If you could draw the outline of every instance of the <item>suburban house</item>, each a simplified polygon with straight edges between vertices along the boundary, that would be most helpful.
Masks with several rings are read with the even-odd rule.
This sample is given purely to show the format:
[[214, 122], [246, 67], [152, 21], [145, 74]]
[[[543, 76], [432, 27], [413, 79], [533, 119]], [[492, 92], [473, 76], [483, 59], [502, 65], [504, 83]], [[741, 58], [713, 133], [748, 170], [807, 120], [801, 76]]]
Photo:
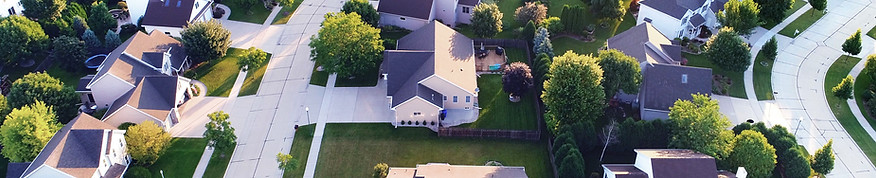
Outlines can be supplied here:
[[7, 17], [11, 15], [23, 15], [23, 13], [22, 13], [24, 9], [20, 0], [5, 0], [2, 2], [0, 2], [0, 13], [0, 17]]
[[457, 165], [452, 165], [445, 163], [429, 163], [427, 164], [420, 164], [416, 165], [416, 168], [410, 168], [390, 167], [386, 178], [415, 178], [430, 177], [463, 178], [485, 178], [489, 177], [504, 178], [527, 178], [524, 167], [492, 166], [479, 166]]
[[212, 6], [213, 0], [128, 0], [129, 10], [132, 20], [138, 21], [150, 34], [154, 30], [159, 30], [166, 34], [176, 37], [181, 37], [180, 33], [184, 27], [191, 23], [202, 21], [208, 21], [213, 18]]
[[127, 153], [126, 142], [124, 136], [126, 130], [119, 130], [114, 127], [86, 114], [82, 113], [63, 127], [55, 134], [38, 155], [32, 163], [12, 163], [8, 166], [7, 177], [52, 177], [56, 178], [65, 177], [96, 177], [117, 178], [122, 176], [131, 162], [131, 158]]
[[663, 119], [667, 118], [669, 109], [677, 99], [687, 100], [692, 99], [691, 94], [711, 94], [712, 82], [711, 69], [685, 66], [680, 65], [685, 62], [681, 54], [681, 46], [673, 45], [671, 41], [662, 34], [649, 22], [644, 22], [607, 40], [607, 48], [620, 51], [638, 60], [642, 71], [643, 79], [638, 94], [628, 94], [621, 92], [613, 99], [640, 107], [641, 118], [647, 120], [659, 118]]
[[701, 34], [706, 34], [711, 35], [714, 28], [721, 25], [717, 18], [716, 14], [724, 8], [724, 4], [729, 0], [640, 0], [640, 7], [636, 21], [636, 24], [641, 24], [647, 22], [654, 24], [657, 29], [666, 36], [670, 38], [682, 38], [687, 37], [692, 39]]
[[117, 126], [126, 122], [139, 123], [148, 120], [167, 128], [178, 122], [179, 116], [178, 106], [191, 98], [190, 79], [180, 76], [190, 65], [189, 61], [180, 42], [159, 31], [148, 34], [139, 32], [110, 53], [98, 68], [96, 75], [89, 75], [80, 79], [80, 83], [76, 90], [85, 106], [91, 109], [108, 109], [102, 120], [113, 126]]
[[473, 40], [440, 23], [432, 22], [398, 40], [397, 50], [388, 50], [384, 51], [383, 78], [386, 82], [389, 105], [395, 116], [394, 126], [407, 126], [428, 127], [436, 131], [439, 126], [449, 126], [472, 122], [477, 119], [478, 110], [477, 105], [477, 76], [475, 68]]
[[452, 27], [458, 24], [470, 24], [472, 10], [481, 0], [380, 0], [377, 10], [380, 15], [379, 23], [381, 26], [390, 25], [398, 26], [410, 30], [415, 30], [436, 20]]
[[[601, 164], [604, 170], [604, 174], [603, 178], [711, 178], [715, 178], [719, 177], [719, 173], [714, 158], [710, 156], [691, 150], [683, 149], [634, 149], [637, 154], [634, 164]], [[720, 176], [724, 177], [735, 177], [732, 173], [722, 172]]]

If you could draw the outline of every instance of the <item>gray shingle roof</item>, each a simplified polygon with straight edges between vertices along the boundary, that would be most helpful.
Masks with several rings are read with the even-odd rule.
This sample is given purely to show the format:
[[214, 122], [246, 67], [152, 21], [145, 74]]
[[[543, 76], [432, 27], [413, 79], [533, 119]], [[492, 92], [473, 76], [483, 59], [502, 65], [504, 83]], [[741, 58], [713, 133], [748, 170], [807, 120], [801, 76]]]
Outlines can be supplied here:
[[118, 110], [124, 105], [128, 105], [152, 116], [160, 120], [164, 120], [172, 108], [174, 108], [177, 94], [178, 80], [178, 76], [152, 75], [154, 76], [149, 76], [143, 77], [141, 82], [133, 89], [116, 100], [107, 112], [107, 119], [113, 119], [109, 116]]
[[646, 5], [659, 11], [669, 15], [677, 19], [681, 19], [688, 10], [695, 10], [705, 3], [705, 0], [645, 0], [640, 2], [640, 4]]
[[720, 11], [724, 10], [724, 5], [730, 0], [714, 0], [710, 5], [710, 9], [715, 13], [717, 14]]
[[12, 162], [14, 163], [8, 163], [7, 167], [6, 178], [20, 178], [24, 172], [31, 163], [32, 162], [24, 162], [18, 163]]
[[93, 130], [95, 129], [81, 130], [70, 130], [67, 137], [66, 144], [62, 147], [63, 150], [58, 161], [57, 168], [87, 168], [98, 167], [99, 163], [102, 146], [103, 136], [105, 132], [104, 130]]
[[82, 113], [58, 131], [46, 145], [22, 175], [28, 174], [36, 170], [39, 166], [44, 165], [52, 167], [77, 177], [90, 177], [96, 170], [100, 156], [101, 143], [106, 130], [112, 130], [117, 129], [89, 115]]
[[76, 91], [89, 91], [91, 90], [87, 88], [87, 86], [92, 79], [93, 81], [94, 75], [88, 75], [79, 79], [79, 82], [76, 88]]
[[459, 0], [458, 4], [459, 3], [461, 5], [475, 6], [481, 1], [479, 0]]
[[690, 20], [691, 25], [695, 26], [693, 27], [698, 27], [702, 25], [705, 21], [705, 18], [701, 15], [693, 15], [693, 16]]
[[628, 55], [637, 59], [640, 63], [643, 62], [671, 64], [677, 63], [681, 60], [680, 47], [671, 44], [671, 41], [658, 31], [651, 24], [646, 22], [632, 28], [608, 39], [607, 44], [608, 48], [612, 49], [616, 49]]
[[163, 26], [174, 27], [185, 27], [191, 18], [191, 15], [195, 1], [196, 0], [149, 0], [142, 22], [143, 25]]
[[658, 149], [654, 150], [650, 149], [636, 149], [637, 154], [647, 154], [651, 161], [653, 177], [677, 177], [681, 178], [686, 177], [697, 178], [714, 177], [718, 177], [715, 159], [710, 156], [690, 150], [682, 149]]
[[428, 20], [432, 10], [432, 6], [433, 0], [380, 0], [377, 11], [381, 13], [387, 13], [404, 16]]
[[[644, 71], [644, 80], [642, 88], [643, 98], [642, 103], [646, 109], [650, 109], [666, 111], [678, 100], [688, 100], [692, 99], [691, 94], [698, 94], [696, 93], [711, 95], [712, 83], [712, 69], [666, 64], [651, 64]], [[686, 83], [682, 82], [683, 78], [686, 78]]]
[[[172, 67], [179, 69], [183, 67], [187, 59], [184, 48], [180, 42], [172, 38], [161, 32], [156, 30], [149, 34], [138, 32], [110, 53], [104, 61], [100, 70], [98, 70], [95, 78], [99, 78], [108, 73], [120, 78], [125, 81], [134, 85], [144, 76], [151, 75], [157, 75], [162, 74], [151, 67], [161, 68], [160, 61], [157, 66], [151, 66], [143, 63], [151, 63], [146, 60], [141, 62], [136, 59], [144, 59], [144, 54], [155, 53], [162, 53], [170, 50]], [[93, 79], [89, 84], [94, 81]]]

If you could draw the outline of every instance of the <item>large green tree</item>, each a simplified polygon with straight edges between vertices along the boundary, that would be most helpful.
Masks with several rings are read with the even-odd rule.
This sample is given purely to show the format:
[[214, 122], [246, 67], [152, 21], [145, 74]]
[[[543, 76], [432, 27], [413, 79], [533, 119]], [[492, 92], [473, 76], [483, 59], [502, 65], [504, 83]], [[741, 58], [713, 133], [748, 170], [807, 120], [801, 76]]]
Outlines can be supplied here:
[[842, 45], [842, 49], [843, 51], [852, 55], [857, 55], [861, 52], [862, 48], [861, 35], [861, 31], [859, 28], [855, 33], [848, 38]]
[[24, 9], [23, 14], [28, 17], [32, 19], [40, 19], [53, 20], [57, 19], [61, 16], [61, 12], [66, 8], [67, 2], [66, 0], [21, 0], [20, 3]]
[[598, 16], [604, 19], [621, 19], [626, 12], [626, 8], [623, 7], [623, 0], [591, 0], [591, 11], [595, 12]]
[[479, 37], [492, 37], [501, 32], [502, 32], [503, 22], [502, 23], [503, 14], [495, 3], [481, 3], [474, 7], [472, 13], [471, 22], [475, 35]]
[[812, 161], [811, 168], [817, 173], [821, 175], [825, 175], [831, 172], [834, 167], [834, 163], [835, 157], [833, 153], [832, 146], [832, 138], [828, 143], [818, 150], [816, 152]]
[[731, 27], [741, 34], [751, 34], [753, 29], [761, 24], [757, 15], [761, 12], [758, 8], [758, 4], [751, 0], [743, 0], [741, 1], [728, 1], [724, 6], [724, 10], [720, 11], [717, 15], [719, 20], [724, 26]]
[[254, 47], [250, 47], [242, 54], [238, 60], [238, 66], [243, 70], [250, 70], [248, 69], [256, 70], [261, 67], [268, 58], [267, 57], [267, 53], [261, 50]]
[[870, 75], [868, 76], [872, 79], [876, 79], [876, 54], [870, 54], [872, 55], [867, 56], [864, 70], [866, 75]]
[[560, 162], [557, 165], [557, 171], [558, 177], [569, 178], [585, 178], [586, 176], [585, 167], [585, 163], [581, 154], [578, 149], [574, 148], [574, 146], [567, 147], [566, 145], [562, 146], [570, 149], [562, 149], [567, 151], [562, 152], [558, 151], [557, 154], [560, 158], [555, 160]]
[[776, 157], [775, 150], [772, 145], [768, 144], [767, 139], [759, 132], [750, 130], [746, 130], [737, 135], [736, 138], [735, 145], [729, 158], [734, 167], [745, 167], [745, 169], [749, 174], [749, 176], [758, 178], [771, 176], [776, 163]]
[[125, 139], [128, 144], [128, 152], [134, 160], [139, 161], [136, 163], [143, 165], [150, 165], [156, 161], [167, 149], [170, 145], [171, 138], [170, 134], [164, 131], [163, 128], [151, 121], [145, 121], [130, 127], [129, 127], [125, 134]]
[[10, 88], [8, 96], [8, 103], [11, 108], [17, 108], [35, 103], [39, 101], [43, 102], [47, 105], [52, 106], [57, 114], [59, 122], [66, 123], [76, 116], [78, 109], [77, 104], [81, 102], [79, 97], [72, 88], [64, 86], [62, 82], [46, 73], [30, 73], [15, 81]]
[[44, 50], [48, 43], [48, 37], [38, 23], [30, 20], [22, 16], [16, 15], [13, 15], [0, 19], [0, 36], [4, 37], [0, 39], [0, 58], [7, 64], [13, 64], [31, 56], [31, 54], [41, 52]]
[[216, 150], [224, 153], [223, 151], [234, 148], [237, 142], [236, 141], [237, 137], [234, 132], [235, 129], [230, 125], [232, 124], [228, 121], [229, 115], [222, 111], [218, 111], [208, 114], [210, 121], [205, 126], [206, 130], [204, 134], [204, 138], [208, 140], [208, 146], [212, 147]]
[[113, 50], [119, 46], [122, 42], [117, 32], [111, 31], [108, 30], [105, 35], [104, 38], [104, 48], [108, 50]]
[[51, 56], [56, 64], [60, 64], [64, 68], [69, 71], [79, 71], [83, 68], [83, 64], [86, 58], [87, 52], [84, 42], [75, 37], [65, 36], [61, 36], [53, 39], [52, 44], [53, 48]]
[[783, 165], [784, 171], [784, 175], [789, 178], [807, 178], [811, 176], [810, 174], [811, 172], [809, 157], [808, 153], [802, 148], [796, 147], [788, 150], [785, 150], [779, 158], [779, 162]]
[[203, 62], [205, 61], [218, 59], [226, 55], [226, 53], [231, 44], [230, 33], [231, 32], [226, 29], [216, 20], [212, 20], [204, 22], [196, 22], [187, 26], [187, 28], [183, 29], [181, 33], [181, 42], [184, 46], [188, 57], [197, 63]]
[[525, 2], [523, 6], [518, 7], [515, 11], [515, 19], [520, 23], [526, 23], [530, 21], [534, 22], [535, 24], [539, 24], [547, 17], [547, 13], [548, 7], [541, 3]]
[[519, 100], [519, 97], [525, 95], [533, 85], [533, 76], [531, 75], [531, 71], [529, 67], [526, 63], [520, 62], [513, 62], [505, 68], [503, 76], [502, 75], [503, 90], [508, 93], [516, 99]]
[[[821, 13], [823, 13], [827, 6], [827, 0], [809, 0], [809, 2], [813, 9], [815, 9], [819, 11], [821, 11]], [[814, 11], [813, 12], [814, 14]]]
[[777, 42], [775, 38], [776, 37], [773, 37], [763, 45], [760, 51], [760, 52], [766, 59], [771, 60], [771, 61], [776, 59], [777, 55]]
[[340, 77], [350, 77], [360, 75], [372, 68], [378, 67], [382, 60], [382, 53], [384, 50], [383, 41], [380, 36], [380, 30], [369, 25], [363, 22], [358, 14], [354, 12], [349, 14], [345, 13], [329, 13], [325, 15], [325, 21], [322, 22], [322, 27], [315, 36], [311, 37], [311, 41], [309, 45], [311, 48], [311, 59], [322, 65], [325, 70], [330, 73], [335, 73]]
[[563, 55], [554, 58], [549, 71], [549, 79], [544, 82], [544, 92], [541, 97], [543, 100], [547, 109], [545, 116], [547, 127], [556, 133], [557, 129], [563, 126], [572, 124], [583, 121], [588, 121], [593, 122], [600, 118], [603, 114], [605, 95], [601, 84], [603, 72], [602, 68], [597, 64], [598, 59], [588, 55], [579, 55], [573, 52], [569, 51]]
[[642, 81], [641, 69], [638, 61], [634, 58], [626, 55], [622, 52], [615, 49], [611, 49], [607, 50], [598, 51], [599, 60], [599, 64], [604, 71], [602, 85], [604, 89], [606, 97], [610, 98], [620, 91], [629, 94], [637, 94], [639, 90], [639, 86]]
[[89, 16], [87, 19], [88, 24], [93, 31], [99, 36], [105, 35], [104, 32], [111, 30], [115, 31], [117, 24], [117, 20], [110, 14], [106, 4], [102, 2], [100, 2], [93, 5], [90, 10]]
[[785, 17], [787, 10], [791, 9], [792, 5], [793, 5], [795, 0], [754, 0], [754, 2], [760, 5], [759, 14], [762, 21], [774, 23], [778, 23], [782, 21]]
[[745, 72], [751, 63], [751, 58], [750, 49], [747, 44], [740, 38], [737, 32], [734, 32], [732, 28], [725, 27], [720, 29], [717, 35], [712, 36], [706, 44], [706, 48], [705, 55], [710, 61], [722, 69], [738, 72]]
[[41, 102], [37, 102], [32, 104], [13, 110], [8, 114], [0, 127], [0, 142], [3, 145], [2, 154], [12, 162], [29, 162], [36, 158], [40, 151], [57, 131], [62, 127], [56, 121], [56, 116], [51, 107]]
[[675, 125], [670, 139], [669, 146], [676, 148], [692, 149], [707, 155], [712, 156], [719, 160], [725, 160], [733, 148], [734, 135], [731, 130], [725, 130], [731, 126], [731, 124], [727, 117], [720, 112], [718, 102], [709, 98], [708, 96], [699, 94], [692, 94], [693, 100], [679, 100], [670, 108], [669, 119]]
[[368, 0], [350, 0], [345, 3], [342, 8], [340, 12], [349, 13], [355, 12], [359, 14], [363, 21], [373, 27], [377, 27], [380, 18], [376, 9], [370, 4]]

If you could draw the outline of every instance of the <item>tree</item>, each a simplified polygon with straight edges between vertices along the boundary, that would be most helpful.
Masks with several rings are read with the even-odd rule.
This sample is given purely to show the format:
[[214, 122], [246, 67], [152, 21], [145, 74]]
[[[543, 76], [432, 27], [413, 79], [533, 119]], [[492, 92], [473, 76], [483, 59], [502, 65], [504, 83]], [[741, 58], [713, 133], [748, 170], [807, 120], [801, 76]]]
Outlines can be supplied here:
[[812, 161], [811, 167], [816, 173], [821, 175], [825, 175], [831, 172], [834, 167], [834, 163], [835, 157], [832, 150], [832, 138], [828, 143], [818, 150], [816, 152]]
[[709, 98], [708, 96], [699, 94], [692, 94], [693, 100], [679, 100], [675, 102], [674, 106], [670, 107], [669, 118], [674, 124], [674, 128], [669, 144], [670, 147], [677, 148], [691, 149], [716, 158], [718, 160], [722, 160], [726, 158], [732, 150], [734, 136], [732, 130], [725, 130], [732, 125], [727, 117], [720, 112], [718, 102]]
[[842, 49], [843, 51], [852, 55], [858, 55], [861, 51], [862, 47], [861, 36], [861, 31], [859, 28], [855, 33], [846, 40], [842, 45]]
[[49, 19], [41, 19], [37, 21], [46, 35], [52, 38], [57, 37], [64, 35], [71, 35], [73, 34], [73, 30], [70, 26], [70, 25], [67, 21], [60, 19], [53, 20]]
[[[2, 95], [0, 95], [0, 120], [5, 119], [6, 115], [9, 113], [12, 108], [9, 107], [6, 97]], [[2, 123], [1, 121], [0, 123]]]
[[619, 133], [617, 133], [619, 129], [618, 130], [618, 125], [616, 121], [612, 120], [602, 129], [602, 135], [601, 133], [602, 139], [600, 140], [604, 143], [601, 155], [600, 156], [600, 162], [603, 161], [604, 154], [606, 150], [609, 145], [614, 144], [618, 142], [616, 138], [617, 138]]
[[763, 45], [760, 51], [766, 59], [773, 61], [776, 59], [777, 53], [777, 42], [775, 38], [776, 37], [773, 37]]
[[181, 42], [186, 49], [186, 55], [196, 63], [198, 63], [210, 60], [218, 59], [226, 55], [226, 52], [230, 46], [231, 42], [230, 36], [230, 32], [215, 20], [212, 20], [204, 22], [196, 22], [190, 25], [181, 31]]
[[718, 19], [721, 23], [727, 27], [734, 29], [740, 34], [746, 35], [751, 33], [754, 28], [758, 26], [760, 22], [758, 16], [760, 12], [758, 8], [758, 4], [751, 0], [743, 0], [741, 1], [729, 1], [724, 4], [724, 10], [720, 11], [717, 15]]
[[563, 25], [566, 31], [571, 33], [578, 34], [583, 34], [585, 29], [588, 24], [585, 23], [589, 11], [583, 7], [578, 5], [572, 6], [564, 5], [560, 18]]
[[591, 0], [591, 10], [595, 12], [600, 18], [607, 19], [621, 19], [625, 13], [626, 9], [621, 5], [624, 4], [621, 0]]
[[107, 31], [105, 37], [104, 36], [105, 45], [105, 49], [110, 50], [112, 50], [116, 48], [122, 43], [120, 38], [118, 34], [116, 32], [112, 31]]
[[291, 171], [298, 168], [298, 160], [296, 159], [291, 155], [289, 154], [279, 153], [275, 156], [279, 164], [278, 168], [287, 171]]
[[601, 84], [603, 71], [597, 63], [597, 59], [587, 55], [579, 55], [569, 51], [563, 55], [554, 58], [549, 71], [549, 75], [550, 79], [544, 82], [544, 92], [541, 97], [547, 109], [545, 119], [548, 128], [555, 133], [561, 126], [571, 124], [582, 121], [589, 121], [593, 122], [602, 117], [604, 105], [604, 93]]
[[536, 24], [531, 21], [529, 21], [525, 26], [521, 32], [520, 37], [524, 38], [522, 39], [524, 40], [528, 40], [533, 39], [536, 32]]
[[854, 96], [852, 94], [854, 83], [854, 79], [849, 75], [846, 76], [841, 82], [834, 87], [833, 86], [832, 91], [836, 97], [837, 97], [844, 100], [850, 99]]
[[[230, 118], [228, 114], [222, 111], [218, 111], [207, 115], [211, 120], [205, 125], [206, 129], [204, 134], [204, 138], [208, 140], [208, 146], [212, 147], [216, 150], [221, 152], [222, 151], [234, 148], [237, 143], [236, 141], [237, 137], [234, 133], [234, 129], [231, 125], [231, 123], [226, 119]], [[224, 154], [220, 156], [225, 156]]]
[[253, 14], [252, 9], [253, 6], [258, 5], [256, 4], [262, 1], [254, 0], [232, 0], [232, 2], [242, 9], [245, 9], [247, 15], [251, 15]]
[[100, 53], [100, 52], [103, 46], [99, 40], [94, 32], [89, 29], [88, 29], [84, 31], [82, 37], [81, 35], [81, 39], [85, 42], [84, 43], [90, 53]]
[[128, 144], [128, 152], [135, 161], [136, 159], [140, 165], [151, 165], [163, 154], [170, 145], [171, 138], [170, 134], [166, 132], [158, 125], [151, 121], [145, 121], [141, 123], [130, 127], [125, 134], [125, 139]]
[[872, 79], [876, 79], [876, 54], [872, 54], [868, 56], [867, 57], [864, 70], [866, 75], [870, 75], [868, 76]]
[[59, 123], [66, 123], [76, 116], [79, 108], [75, 105], [80, 103], [80, 98], [71, 87], [65, 87], [61, 81], [52, 77], [48, 73], [37, 73], [30, 73], [15, 81], [10, 88], [7, 98], [10, 108], [18, 108], [35, 103], [39, 101], [43, 102], [47, 105], [52, 106], [53, 110], [57, 115]]
[[380, 18], [376, 9], [366, 0], [350, 0], [345, 3], [340, 11], [348, 14], [354, 12], [360, 15], [361, 19], [366, 23], [374, 27], [378, 27], [378, 22]]
[[256, 70], [262, 66], [267, 59], [267, 53], [261, 50], [254, 47], [250, 47], [241, 55], [238, 61], [238, 64], [241, 69], [242, 70], [246, 71], [250, 69]]
[[573, 136], [574, 142], [569, 142], [577, 146], [577, 149], [582, 152], [589, 152], [597, 148], [600, 144], [600, 139], [597, 133], [597, 129], [592, 122], [588, 121], [583, 121], [575, 123], [566, 125], [560, 128], [559, 133], [569, 133]]
[[573, 148], [569, 150], [567, 155], [561, 159], [558, 165], [557, 171], [558, 177], [569, 178], [585, 178], [586, 174], [584, 170], [584, 161], [582, 155], [577, 149]]
[[61, 12], [61, 19], [63, 19], [69, 23], [72, 24], [75, 17], [79, 17], [83, 18], [84, 21], [86, 17], [88, 17], [85, 9], [81, 4], [73, 2], [69, 2], [66, 6], [66, 8], [62, 11]]
[[782, 21], [785, 17], [785, 13], [791, 8], [795, 0], [754, 0], [754, 2], [760, 5], [759, 14], [761, 20], [767, 22], [774, 23], [778, 23]]
[[108, 31], [106, 30], [111, 30], [115, 31], [117, 25], [117, 21], [108, 11], [107, 5], [102, 2], [99, 2], [92, 6], [90, 10], [89, 16], [87, 19], [90, 26], [93, 31], [99, 35], [105, 35], [100, 33]]
[[[815, 9], [823, 13], [826, 8], [827, 4], [827, 0], [810, 0], [809, 2], [813, 9]], [[814, 14], [814, 11], [813, 12]]]
[[311, 48], [311, 59], [322, 65], [326, 72], [333, 73], [337, 73], [338, 77], [343, 77], [345, 78], [360, 75], [372, 68], [378, 67], [382, 60], [382, 54], [384, 50], [383, 41], [380, 36], [380, 30], [364, 23], [357, 13], [327, 13], [325, 21], [321, 24], [322, 28], [318, 31], [318, 35], [311, 37], [311, 41], [309, 45]]
[[543, 20], [539, 27], [547, 28], [550, 33], [555, 34], [559, 33], [565, 30], [565, 26], [563, 25], [562, 20], [558, 17], [550, 17], [544, 20]]
[[636, 148], [667, 148], [672, 129], [670, 123], [662, 119], [635, 121], [632, 117], [622, 121], [618, 127], [619, 131], [618, 138], [619, 142], [616, 146], [617, 150], [628, 152], [632, 152]]
[[734, 167], [744, 167], [749, 174], [749, 176], [756, 177], [767, 177], [771, 176], [776, 163], [776, 157], [775, 150], [772, 145], [768, 144], [767, 140], [760, 132], [749, 130], [741, 131], [741, 134], [736, 136], [736, 143], [730, 156], [731, 162]]
[[524, 63], [520, 62], [514, 62], [505, 68], [503, 76], [502, 75], [503, 90], [508, 93], [512, 96], [512, 101], [519, 101], [519, 97], [523, 96], [533, 85], [533, 76], [531, 75], [531, 71], [528, 65]]
[[495, 3], [481, 3], [474, 7], [472, 14], [471, 22], [475, 35], [484, 38], [488, 37], [492, 37], [502, 31], [502, 26], [503, 24], [501, 20], [503, 18], [503, 14]]
[[12, 15], [4, 18], [0, 18], [0, 36], [4, 36], [0, 40], [0, 55], [7, 64], [13, 64], [29, 57], [33, 53], [43, 51], [46, 46], [48, 41], [48, 37], [37, 22], [32, 21], [22, 16], [16, 15]]
[[86, 58], [87, 53], [84, 42], [81, 41], [77, 38], [68, 36], [63, 36], [54, 38], [52, 43], [53, 49], [51, 56], [54, 59], [55, 63], [59, 63], [64, 68], [69, 71], [80, 71]]
[[796, 148], [791, 148], [793, 149], [785, 150], [780, 158], [780, 162], [784, 168], [784, 173], [786, 177], [791, 178], [806, 178], [810, 177], [811, 170], [810, 169], [809, 155], [805, 150]]
[[67, 2], [66, 0], [21, 0], [20, 3], [24, 9], [23, 14], [29, 18], [34, 19], [41, 19], [54, 20], [61, 17], [61, 12], [66, 8]]
[[599, 64], [604, 71], [602, 85], [604, 89], [605, 96], [610, 98], [620, 91], [630, 94], [637, 94], [642, 80], [641, 69], [638, 61], [634, 58], [626, 55], [622, 52], [615, 49], [608, 50], [604, 50], [597, 52], [600, 59]]
[[277, 2], [282, 6], [289, 7], [293, 6], [295, 1], [293, 0], [278, 0]]
[[56, 122], [56, 116], [51, 106], [48, 106], [44, 103], [39, 101], [32, 104], [27, 105], [17, 109], [14, 109], [6, 116], [2, 126], [0, 126], [0, 143], [3, 147], [2, 154], [12, 162], [29, 162], [36, 158], [41, 150], [48, 142], [51, 138], [62, 126]]
[[77, 37], [82, 35], [85, 31], [89, 29], [89, 27], [85, 19], [79, 16], [75, 16], [73, 19], [72, 28], [73, 28], [75, 32]]
[[552, 43], [550, 39], [550, 32], [546, 29], [542, 27], [541, 27], [536, 31], [535, 36], [533, 39], [533, 52], [538, 55], [539, 54], [546, 54], [548, 57], [553, 58], [554, 56], [553, 48], [552, 47]]
[[523, 6], [518, 7], [515, 11], [515, 19], [520, 23], [525, 23], [529, 21], [539, 24], [547, 17], [547, 9], [548, 9], [545, 5], [541, 3], [525, 2]]
[[720, 29], [717, 35], [712, 36], [706, 44], [705, 56], [714, 64], [723, 69], [738, 72], [745, 72], [751, 63], [750, 58], [751, 58], [750, 49], [747, 45], [732, 28], [725, 27]]
[[373, 171], [372, 176], [374, 178], [385, 178], [388, 176], [389, 166], [385, 163], [379, 163], [373, 167]]

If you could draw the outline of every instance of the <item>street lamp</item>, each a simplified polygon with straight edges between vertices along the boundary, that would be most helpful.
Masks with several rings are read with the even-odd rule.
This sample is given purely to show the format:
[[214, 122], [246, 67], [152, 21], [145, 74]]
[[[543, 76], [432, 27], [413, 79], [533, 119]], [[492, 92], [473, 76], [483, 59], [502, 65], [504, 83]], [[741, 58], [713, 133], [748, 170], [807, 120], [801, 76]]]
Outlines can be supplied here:
[[309, 107], [305, 107], [305, 109], [307, 116], [308, 120], [308, 124], [310, 124], [309, 111]]

